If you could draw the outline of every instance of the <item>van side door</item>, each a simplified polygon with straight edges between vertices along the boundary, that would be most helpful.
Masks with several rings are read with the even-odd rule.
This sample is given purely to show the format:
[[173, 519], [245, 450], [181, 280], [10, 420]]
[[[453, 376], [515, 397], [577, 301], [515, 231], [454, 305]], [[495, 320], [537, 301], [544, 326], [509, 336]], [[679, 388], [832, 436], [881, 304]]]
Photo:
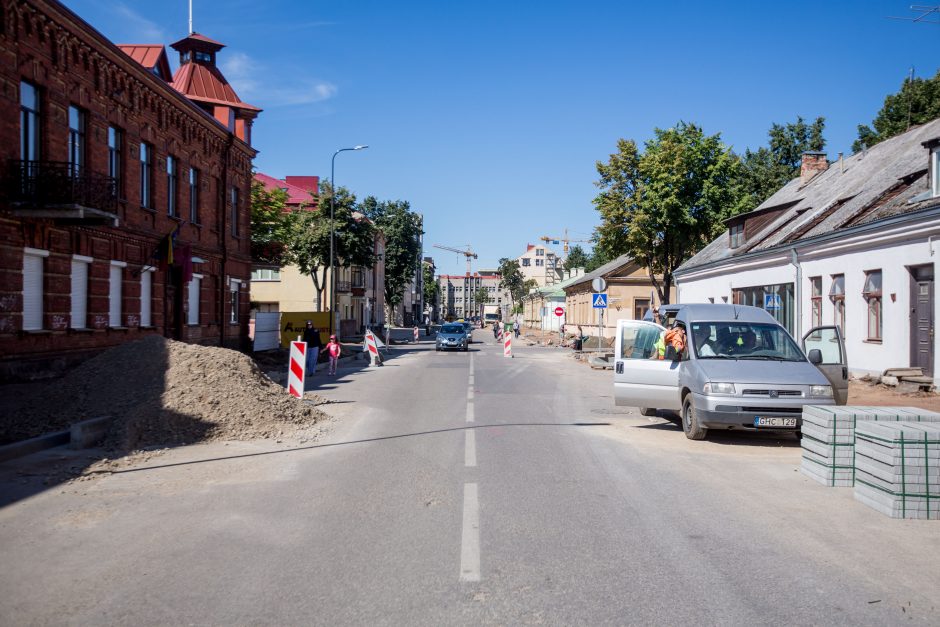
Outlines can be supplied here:
[[678, 379], [680, 362], [666, 359], [650, 359], [656, 350], [656, 343], [665, 329], [660, 325], [650, 322], [634, 320], [619, 320], [615, 345], [615, 371], [614, 375], [615, 397], [615, 404], [619, 406], [641, 407], [674, 410], [680, 410]]
[[838, 326], [820, 326], [810, 330], [802, 339], [802, 347], [807, 356], [810, 350], [819, 349], [822, 356], [822, 363], [815, 365], [826, 377], [832, 386], [834, 398], [838, 405], [846, 405], [848, 396], [848, 370], [844, 339]]

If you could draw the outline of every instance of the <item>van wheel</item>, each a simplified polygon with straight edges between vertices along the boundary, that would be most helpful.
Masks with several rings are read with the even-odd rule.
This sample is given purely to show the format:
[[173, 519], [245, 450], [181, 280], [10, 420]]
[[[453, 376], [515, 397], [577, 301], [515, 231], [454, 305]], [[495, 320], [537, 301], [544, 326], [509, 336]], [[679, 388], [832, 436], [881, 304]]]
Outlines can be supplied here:
[[705, 438], [707, 434], [707, 429], [700, 426], [695, 409], [693, 404], [691, 395], [688, 395], [683, 403], [682, 418], [683, 429], [687, 438], [694, 440], [701, 440]]
[[641, 416], [656, 416], [656, 412], [657, 412], [656, 408], [651, 408], [641, 407], [639, 409]]

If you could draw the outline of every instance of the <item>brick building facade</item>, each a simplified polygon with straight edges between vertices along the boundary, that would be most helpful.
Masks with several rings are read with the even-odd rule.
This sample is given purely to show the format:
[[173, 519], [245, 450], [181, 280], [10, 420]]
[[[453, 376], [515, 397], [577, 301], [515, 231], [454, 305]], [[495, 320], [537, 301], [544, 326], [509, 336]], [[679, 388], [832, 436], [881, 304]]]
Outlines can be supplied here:
[[[241, 102], [215, 67], [215, 55], [223, 45], [195, 33], [172, 45], [180, 54], [180, 66], [172, 82], [167, 81], [168, 66], [163, 45], [119, 48], [55, 0], [6, 3], [0, 10], [0, 158], [4, 169], [0, 194], [0, 380], [27, 378], [65, 367], [107, 347], [154, 333], [190, 342], [240, 347], [246, 342], [248, 314], [250, 187], [253, 150], [249, 144], [251, 124], [259, 109]], [[192, 76], [202, 76], [200, 93], [193, 92]]]

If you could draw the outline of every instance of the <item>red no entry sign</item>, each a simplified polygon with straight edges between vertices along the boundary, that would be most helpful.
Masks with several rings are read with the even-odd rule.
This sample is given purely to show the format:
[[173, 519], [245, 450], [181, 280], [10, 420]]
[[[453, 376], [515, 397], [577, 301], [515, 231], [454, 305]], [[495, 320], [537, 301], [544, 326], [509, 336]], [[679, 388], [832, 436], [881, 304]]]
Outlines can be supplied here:
[[556, 307], [554, 311], [555, 315], [559, 317], [563, 316], [564, 314], [564, 309], [561, 307]]

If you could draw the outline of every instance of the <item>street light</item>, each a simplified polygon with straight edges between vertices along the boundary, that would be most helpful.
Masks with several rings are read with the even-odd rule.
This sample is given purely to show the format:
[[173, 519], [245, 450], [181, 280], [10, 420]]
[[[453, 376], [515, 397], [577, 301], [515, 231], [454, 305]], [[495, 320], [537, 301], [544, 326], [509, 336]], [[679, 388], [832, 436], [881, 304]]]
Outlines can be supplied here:
[[333, 154], [331, 162], [331, 185], [332, 189], [330, 207], [331, 228], [330, 235], [330, 279], [331, 283], [330, 292], [330, 303], [331, 309], [330, 324], [332, 329], [331, 333], [338, 335], [336, 316], [337, 305], [336, 300], [336, 284], [334, 262], [334, 250], [335, 228], [334, 218], [335, 206], [335, 196], [337, 192], [337, 188], [335, 182], [335, 159], [338, 154], [345, 151], [356, 151], [368, 148], [368, 145], [357, 145], [351, 148], [343, 148], [338, 150]]

